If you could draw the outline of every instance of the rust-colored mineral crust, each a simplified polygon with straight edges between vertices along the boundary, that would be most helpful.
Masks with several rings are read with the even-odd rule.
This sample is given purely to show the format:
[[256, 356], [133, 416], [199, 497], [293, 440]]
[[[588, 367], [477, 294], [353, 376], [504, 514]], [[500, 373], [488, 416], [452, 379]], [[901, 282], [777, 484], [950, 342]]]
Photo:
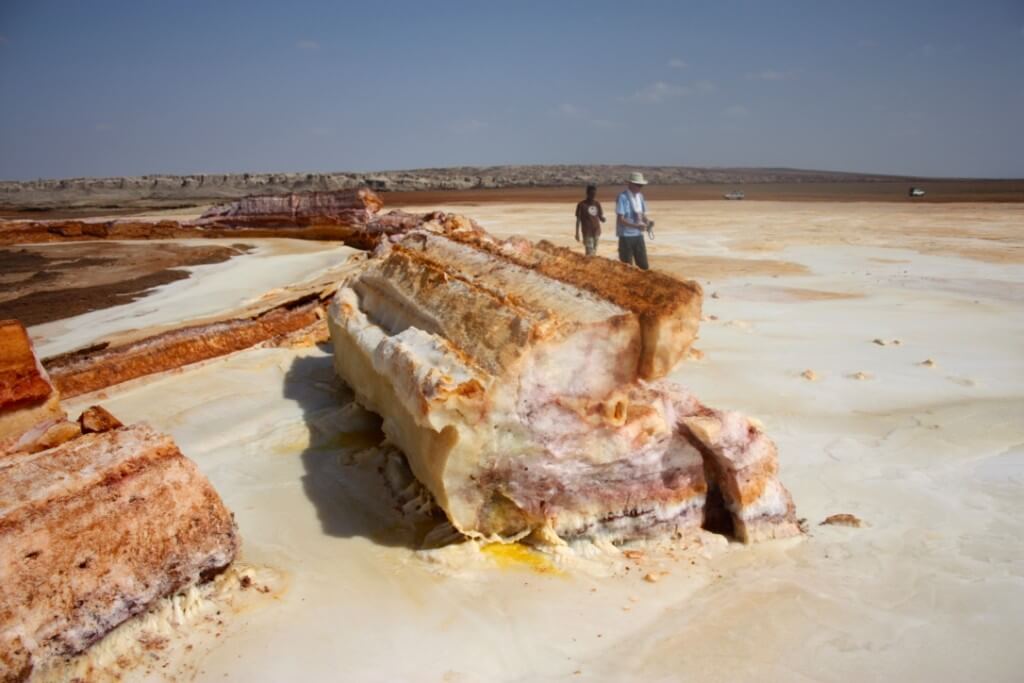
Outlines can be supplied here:
[[50, 445], [69, 435], [69, 428], [63, 424], [66, 416], [60, 405], [60, 394], [53, 387], [45, 370], [37, 360], [25, 328], [17, 320], [2, 320], [0, 324], [0, 456], [19, 451], [36, 449]]
[[187, 224], [169, 220], [155, 221], [126, 220], [98, 221], [64, 220], [38, 221], [0, 221], [0, 245], [102, 240], [134, 240], [209, 237], [221, 236], [211, 233], [207, 234]]
[[80, 652], [127, 618], [142, 611], [158, 599], [193, 585], [226, 567], [236, 555], [239, 543], [233, 517], [196, 465], [182, 455], [171, 438], [142, 424], [79, 437], [58, 447], [35, 453], [19, 453], [0, 460], [0, 681], [20, 680], [48, 658]]
[[117, 418], [104, 408], [98, 405], [93, 405], [88, 408], [79, 416], [78, 420], [82, 433], [86, 434], [91, 433], [101, 433], [122, 427], [123, 425]]
[[320, 337], [327, 338], [320, 300], [314, 295], [311, 300], [273, 309], [251, 318], [232, 319], [201, 325], [184, 327], [122, 345], [79, 351], [46, 359], [45, 364], [54, 382], [65, 397], [73, 397], [134, 379], [179, 368], [262, 344], [286, 343], [291, 335], [306, 331], [315, 326], [323, 330]]
[[49, 397], [53, 390], [42, 367], [37, 363], [27, 332], [18, 320], [0, 320], [0, 412], [21, 406], [38, 403]]
[[206, 225], [165, 220], [157, 222], [118, 220], [101, 222], [65, 221], [0, 221], [0, 246], [22, 244], [103, 240], [126, 240], [228, 238], [234, 239], [283, 237], [315, 241], [339, 241], [355, 248], [370, 249], [379, 243], [384, 225], [361, 222], [303, 222], [292, 225], [278, 220], [261, 226], [245, 224], [247, 219], [234, 226], [230, 218], [212, 220]]

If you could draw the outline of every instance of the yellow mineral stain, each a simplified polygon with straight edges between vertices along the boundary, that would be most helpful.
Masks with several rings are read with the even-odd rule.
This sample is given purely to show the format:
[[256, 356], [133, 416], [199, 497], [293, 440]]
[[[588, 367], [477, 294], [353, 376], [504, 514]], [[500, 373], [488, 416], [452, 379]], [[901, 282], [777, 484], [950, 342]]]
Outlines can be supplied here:
[[501, 568], [525, 567], [539, 573], [561, 575], [562, 571], [540, 552], [518, 543], [509, 544], [495, 543], [490, 543], [482, 546], [482, 551], [493, 559]]
[[292, 455], [300, 453], [304, 450], [309, 447], [309, 440], [308, 435], [303, 434], [301, 435], [296, 435], [291, 438], [276, 441], [271, 443], [272, 452], [277, 455]]

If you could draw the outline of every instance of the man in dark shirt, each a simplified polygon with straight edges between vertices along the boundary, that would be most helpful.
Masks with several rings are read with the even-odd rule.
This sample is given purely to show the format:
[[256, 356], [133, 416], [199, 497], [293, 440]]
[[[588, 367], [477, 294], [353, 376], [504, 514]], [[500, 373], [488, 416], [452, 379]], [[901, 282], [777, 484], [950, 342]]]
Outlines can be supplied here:
[[587, 256], [596, 255], [601, 229], [600, 223], [605, 221], [601, 205], [596, 199], [597, 186], [591, 184], [586, 187], [586, 199], [578, 203], [576, 209], [576, 230], [575, 237], [576, 241], [581, 241], [581, 227], [582, 229], [582, 239]]

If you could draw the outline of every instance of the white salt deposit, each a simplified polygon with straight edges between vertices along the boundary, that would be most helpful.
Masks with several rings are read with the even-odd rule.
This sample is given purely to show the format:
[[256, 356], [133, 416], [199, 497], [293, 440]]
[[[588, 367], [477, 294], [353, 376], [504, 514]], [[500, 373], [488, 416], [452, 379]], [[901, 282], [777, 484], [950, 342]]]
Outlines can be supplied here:
[[[1000, 283], [1024, 283], [1024, 265], [971, 260], [907, 243], [900, 226], [948, 225], [951, 215], [964, 223], [960, 247], [986, 247], [972, 221], [1014, 226], [1018, 248], [1024, 232], [1022, 204], [976, 211], [925, 204], [908, 210], [856, 204], [802, 204], [792, 208], [792, 234], [803, 236], [807, 223], [828, 227], [827, 236], [779, 242], [769, 258], [805, 265], [807, 275], [721, 276], [712, 283], [720, 298], [705, 300], [705, 312], [720, 319], [703, 325], [698, 346], [708, 355], [702, 363], [684, 363], [674, 375], [709, 403], [759, 416], [779, 446], [782, 476], [812, 532], [804, 541], [649, 551], [602, 574], [583, 565], [602, 562], [608, 550], [593, 549], [588, 560], [493, 554], [467, 545], [433, 554], [415, 551], [427, 530], [402, 524], [375, 471], [352, 460], [353, 448], [373, 442], [372, 419], [346, 406], [351, 394], [336, 387], [326, 350], [257, 349], [110, 394], [104, 404], [125, 422], [144, 420], [173, 434], [184, 453], [196, 460], [238, 518], [245, 562], [274, 567], [288, 577], [288, 590], [273, 604], [244, 613], [205, 655], [183, 654], [174, 664], [199, 680], [506, 681], [692, 681], [1017, 680], [1024, 660], [1017, 642], [1024, 623], [1024, 350], [1024, 302]], [[659, 225], [656, 255], [763, 258], [736, 245], [758, 238], [755, 202], [651, 203]], [[193, 306], [211, 280], [222, 283], [219, 307], [329, 264], [337, 252], [311, 250], [281, 271], [259, 255], [201, 268], [185, 283]], [[572, 236], [571, 212], [559, 205], [500, 206], [469, 210], [493, 231]], [[148, 321], [174, 297], [136, 301], [112, 318], [68, 321], [49, 327], [48, 349], [68, 348], [123, 321]], [[856, 293], [859, 297], [815, 300], [760, 294], [766, 287]], [[852, 247], [842, 242], [886, 215], [891, 235]], [[817, 526], [834, 513], [853, 513], [866, 527]], [[761, 207], [778, 237], [783, 208]], [[245, 259], [255, 262], [244, 278], [229, 269]], [[901, 345], [876, 346], [874, 338], [902, 340]], [[872, 381], [848, 381], [849, 374], [864, 371]], [[922, 358], [936, 358], [934, 369], [920, 367]], [[818, 382], [799, 377], [814, 367]], [[721, 323], [747, 320], [747, 329]], [[127, 681], [148, 676], [133, 670]]]

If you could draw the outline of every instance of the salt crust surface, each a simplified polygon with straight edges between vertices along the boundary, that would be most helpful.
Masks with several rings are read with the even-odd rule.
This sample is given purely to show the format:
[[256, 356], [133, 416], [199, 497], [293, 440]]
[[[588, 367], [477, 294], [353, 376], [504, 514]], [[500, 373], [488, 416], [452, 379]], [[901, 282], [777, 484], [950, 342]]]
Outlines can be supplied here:
[[[1023, 662], [1017, 642], [1024, 620], [1024, 524], [1019, 502], [1024, 491], [1024, 304], [998, 283], [1024, 283], [1024, 267], [884, 247], [823, 244], [784, 247], [771, 257], [807, 265], [809, 275], [732, 277], [715, 282], [698, 343], [707, 358], [684, 364], [673, 376], [711, 405], [733, 408], [760, 418], [779, 446], [782, 478], [811, 526], [809, 539], [743, 547], [710, 539], [674, 550], [647, 548], [639, 559], [608, 564], [608, 549], [594, 548], [549, 560], [557, 572], [529, 563], [495, 563], [471, 545], [429, 552], [416, 551], [422, 530], [407, 529], [388, 507], [376, 473], [359, 466], [351, 447], [373, 424], [362, 412], [344, 407], [350, 395], [334, 383], [326, 350], [259, 349], [110, 394], [104, 405], [126, 422], [144, 420], [168, 432], [209, 477], [239, 521], [246, 562], [277, 568], [289, 577], [288, 590], [271, 606], [254, 610], [202, 654], [183, 654], [174, 664], [201, 681], [290, 679], [379, 681], [732, 680], [1015, 680]], [[469, 209], [491, 231], [547, 236], [572, 230], [558, 205]], [[656, 248], [744, 258], [704, 232], [685, 230], [686, 209], [663, 206]], [[829, 217], [838, 241], [864, 219], [856, 203], [816, 207]], [[857, 298], [794, 301], [760, 293], [778, 287], [861, 293]], [[857, 514], [866, 527], [816, 526], [828, 514]], [[946, 225], [942, 206], [921, 206], [914, 220]], [[1012, 204], [1002, 219], [1021, 234], [1020, 207]], [[155, 677], [140, 668], [127, 673], [126, 681]], [[847, 379], [858, 370], [872, 373], [871, 383]], [[877, 346], [873, 338], [899, 338], [900, 346]], [[812, 384], [798, 375], [809, 367], [821, 378]], [[968, 221], [961, 241], [970, 245], [972, 225]], [[938, 361], [933, 369], [918, 365], [926, 357]]]

